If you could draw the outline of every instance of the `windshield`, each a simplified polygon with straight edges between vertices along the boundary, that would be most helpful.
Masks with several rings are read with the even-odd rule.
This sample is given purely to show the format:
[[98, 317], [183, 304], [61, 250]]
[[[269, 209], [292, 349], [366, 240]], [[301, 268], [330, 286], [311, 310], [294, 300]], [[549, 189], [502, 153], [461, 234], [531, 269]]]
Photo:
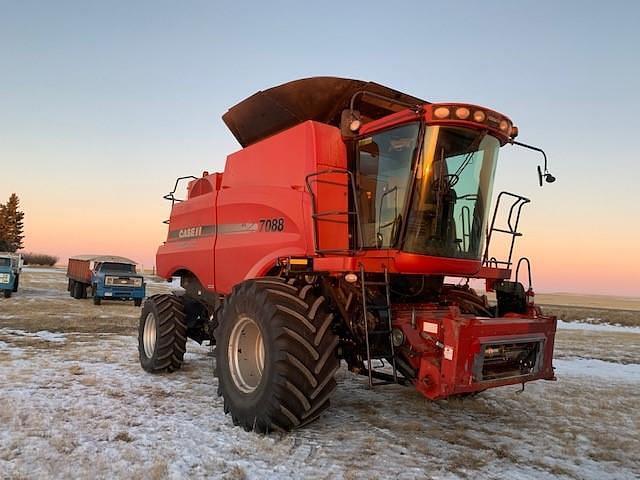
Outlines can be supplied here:
[[105, 272], [131, 273], [135, 273], [135, 266], [130, 264], [114, 263], [102, 263], [100, 267], [100, 271]]
[[413, 161], [417, 148], [420, 125], [416, 122], [398, 127], [360, 139], [357, 146], [357, 183], [359, 211], [361, 220], [362, 246], [366, 248], [386, 248], [394, 245], [400, 226], [410, 181]]
[[485, 232], [496, 162], [500, 144], [496, 138], [483, 132], [463, 128], [430, 126], [425, 131], [423, 154], [416, 172], [415, 191], [409, 213], [403, 250], [429, 255], [458, 258], [480, 259], [485, 238]]
[[1, 258], [0, 256], [0, 267], [7, 267], [11, 266], [11, 259], [9, 258]]

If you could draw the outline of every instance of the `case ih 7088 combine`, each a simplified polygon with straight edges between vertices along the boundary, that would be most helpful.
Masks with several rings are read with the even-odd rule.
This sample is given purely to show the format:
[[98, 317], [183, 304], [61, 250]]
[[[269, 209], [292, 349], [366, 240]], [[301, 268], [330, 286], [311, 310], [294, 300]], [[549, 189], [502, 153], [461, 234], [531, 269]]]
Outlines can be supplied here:
[[[388, 382], [411, 384], [429, 399], [471, 394], [490, 388], [554, 378], [552, 363], [556, 318], [543, 315], [533, 301], [533, 291], [519, 283], [517, 270], [529, 262], [511, 260], [521, 211], [528, 199], [504, 191], [497, 198], [494, 215], [490, 215], [493, 179], [500, 146], [515, 144], [540, 150], [514, 141], [518, 130], [505, 115], [474, 105], [446, 103], [432, 104], [372, 82], [325, 77], [295, 81], [255, 94], [229, 110], [222, 118], [244, 148], [228, 157], [224, 172], [190, 178], [185, 201], [168, 195], [173, 204], [167, 240], [157, 251], [157, 270], [162, 277], [180, 276], [184, 295], [156, 295], [146, 300], [140, 320], [139, 351], [142, 367], [149, 372], [175, 371], [181, 366], [187, 338], [216, 342], [216, 372], [226, 411], [245, 429], [263, 432], [294, 429], [317, 418], [328, 405], [336, 384], [334, 376], [342, 359], [351, 371], [367, 375], [370, 385]], [[467, 279], [485, 279], [487, 290], [496, 292], [495, 306], [467, 285]], [[490, 242], [498, 233], [507, 239], [505, 258], [492, 256]], [[544, 166], [539, 182], [555, 180]], [[499, 209], [507, 211], [502, 225]]]

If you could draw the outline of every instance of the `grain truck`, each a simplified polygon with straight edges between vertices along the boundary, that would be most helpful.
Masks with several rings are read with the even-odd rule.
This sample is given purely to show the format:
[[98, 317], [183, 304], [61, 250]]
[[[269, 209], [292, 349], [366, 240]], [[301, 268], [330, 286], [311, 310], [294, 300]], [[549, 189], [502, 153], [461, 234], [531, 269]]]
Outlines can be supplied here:
[[82, 255], [69, 258], [67, 271], [68, 283], [68, 290], [73, 298], [79, 299], [87, 298], [89, 291], [93, 299], [94, 305], [101, 305], [102, 300], [133, 300], [135, 306], [140, 306], [145, 296], [145, 284], [143, 276], [136, 273], [136, 263], [129, 259], [117, 256], [97, 255]]
[[0, 252], [0, 289], [3, 293], [4, 298], [10, 298], [12, 294], [18, 291], [20, 275], [23, 263], [21, 255], [13, 253]]

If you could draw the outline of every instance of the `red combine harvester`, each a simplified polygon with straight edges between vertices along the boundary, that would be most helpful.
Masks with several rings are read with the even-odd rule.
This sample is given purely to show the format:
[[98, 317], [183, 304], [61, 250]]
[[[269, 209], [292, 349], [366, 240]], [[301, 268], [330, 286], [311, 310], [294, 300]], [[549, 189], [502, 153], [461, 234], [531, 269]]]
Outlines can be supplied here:
[[[149, 372], [175, 371], [182, 365], [187, 337], [216, 344], [216, 374], [225, 407], [235, 424], [254, 431], [290, 430], [316, 419], [325, 409], [336, 386], [334, 376], [342, 359], [351, 371], [368, 376], [369, 386], [390, 382], [410, 384], [431, 400], [473, 394], [490, 388], [554, 378], [552, 362], [556, 320], [535, 307], [528, 259], [511, 260], [525, 197], [506, 192], [499, 193], [492, 217], [489, 210], [499, 147], [511, 144], [545, 152], [514, 140], [518, 130], [508, 117], [486, 108], [467, 104], [431, 103], [371, 82], [328, 77], [302, 79], [259, 92], [230, 109], [222, 118], [244, 148], [228, 156], [224, 173], [179, 178], [168, 198], [172, 203], [168, 237], [157, 253], [158, 274], [166, 279], [180, 276], [184, 294], [152, 296], [145, 302], [140, 321], [139, 350], [142, 367]], [[502, 259], [490, 255], [491, 239], [498, 234], [505, 236], [508, 253]], [[488, 292], [495, 292], [495, 303], [469, 287], [469, 279], [484, 279]], [[174, 198], [179, 182], [189, 178], [187, 200]], [[540, 184], [556, 180], [547, 170], [546, 156], [543, 170], [538, 167]], [[528, 270], [528, 289], [518, 279], [518, 271], [523, 264]]]

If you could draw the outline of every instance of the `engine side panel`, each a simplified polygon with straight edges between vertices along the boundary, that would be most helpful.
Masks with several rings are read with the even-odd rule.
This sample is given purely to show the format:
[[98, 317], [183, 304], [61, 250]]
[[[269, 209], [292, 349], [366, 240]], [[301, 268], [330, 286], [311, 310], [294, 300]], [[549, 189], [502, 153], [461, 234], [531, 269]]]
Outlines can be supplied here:
[[216, 292], [228, 293], [234, 285], [246, 279], [266, 274], [276, 264], [278, 257], [313, 255], [314, 251], [311, 207], [310, 196], [306, 189], [306, 177], [333, 164], [346, 164], [346, 152], [337, 128], [314, 122], [308, 121], [250, 146], [228, 157], [217, 205], [218, 222], [215, 258]]

